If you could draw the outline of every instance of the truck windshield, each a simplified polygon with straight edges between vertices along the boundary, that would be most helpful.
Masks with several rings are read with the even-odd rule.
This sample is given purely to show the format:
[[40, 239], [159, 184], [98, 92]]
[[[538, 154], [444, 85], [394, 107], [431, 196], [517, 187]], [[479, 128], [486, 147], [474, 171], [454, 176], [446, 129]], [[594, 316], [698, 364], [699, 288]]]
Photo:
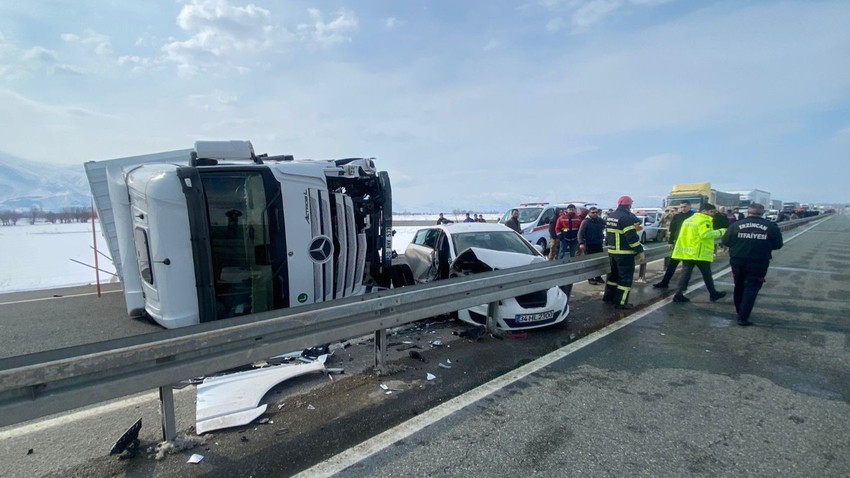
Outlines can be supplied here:
[[271, 258], [272, 242], [269, 225], [268, 202], [278, 196], [274, 194], [267, 194], [261, 171], [215, 171], [202, 174], [209, 221], [209, 232], [212, 256], [217, 318], [221, 319], [274, 309], [274, 284]]

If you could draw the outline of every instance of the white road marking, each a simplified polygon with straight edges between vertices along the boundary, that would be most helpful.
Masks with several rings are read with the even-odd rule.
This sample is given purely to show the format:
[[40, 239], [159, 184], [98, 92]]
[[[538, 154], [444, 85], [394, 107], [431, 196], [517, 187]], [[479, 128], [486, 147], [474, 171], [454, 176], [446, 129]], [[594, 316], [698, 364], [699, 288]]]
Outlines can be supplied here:
[[[46, 420], [42, 420], [19, 426], [13, 426], [6, 430], [0, 431], [0, 441], [73, 423], [125, 408], [140, 405], [150, 401], [158, 401], [159, 397], [158, 392], [150, 392], [123, 400], [115, 401], [104, 405], [91, 408], [68, 414], [63, 414], [55, 418]], [[175, 390], [176, 393], [183, 390]]]
[[[38, 298], [34, 299], [30, 299], [15, 301], [4, 302], [0, 302], [0, 306], [33, 302], [62, 299], [67, 298], [80, 297], [93, 295], [97, 295], [97, 292], [91, 293], [76, 294], [56, 296]], [[122, 290], [118, 290], [106, 291], [102, 291], [101, 294], [106, 294], [111, 293], [122, 292]]]

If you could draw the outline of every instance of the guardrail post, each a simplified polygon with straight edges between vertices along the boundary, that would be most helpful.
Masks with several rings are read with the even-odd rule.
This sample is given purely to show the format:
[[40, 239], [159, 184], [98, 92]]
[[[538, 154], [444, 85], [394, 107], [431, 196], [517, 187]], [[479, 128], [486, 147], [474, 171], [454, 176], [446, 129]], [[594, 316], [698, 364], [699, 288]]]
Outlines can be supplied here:
[[163, 441], [173, 441], [176, 437], [176, 423], [174, 407], [173, 390], [172, 386], [168, 385], [168, 386], [159, 387], [160, 404], [160, 408], [162, 423]]
[[489, 333], [495, 333], [497, 328], [496, 314], [498, 307], [498, 302], [490, 302], [488, 305], [487, 315], [486, 322], [486, 331]]
[[386, 366], [387, 360], [387, 346], [386, 329], [382, 328], [375, 332], [375, 367], [379, 374], [384, 376], [387, 372]]

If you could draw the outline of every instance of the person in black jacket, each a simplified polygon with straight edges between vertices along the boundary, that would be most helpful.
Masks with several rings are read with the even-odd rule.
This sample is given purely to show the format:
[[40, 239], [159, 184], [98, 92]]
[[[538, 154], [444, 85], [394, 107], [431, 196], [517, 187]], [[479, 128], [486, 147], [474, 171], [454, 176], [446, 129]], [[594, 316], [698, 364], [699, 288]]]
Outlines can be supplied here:
[[730, 221], [726, 213], [725, 208], [721, 206], [718, 211], [714, 213], [712, 217], [713, 221], [713, 229], [729, 229]]
[[606, 220], [606, 241], [609, 257], [610, 271], [607, 277], [606, 285], [603, 295], [603, 302], [614, 304], [616, 309], [632, 309], [634, 305], [628, 303], [629, 296], [634, 277], [635, 265], [644, 262], [644, 249], [636, 230], [636, 225], [640, 222], [635, 215], [630, 212], [633, 201], [629, 196], [623, 196], [618, 199], [618, 206], [616, 210], [609, 214]]
[[734, 289], [734, 302], [736, 309], [738, 325], [747, 326], [752, 324], [749, 319], [758, 293], [765, 281], [765, 277], [772, 257], [772, 251], [779, 249], [783, 246], [783, 238], [781, 232], [775, 223], [763, 218], [764, 206], [757, 203], [749, 205], [747, 217], [732, 224], [722, 239], [722, 244], [729, 248], [730, 264], [733, 273]]
[[504, 224], [508, 227], [521, 234], [522, 232], [521, 226], [518, 219], [519, 213], [518, 209], [512, 209], [511, 216]]
[[443, 213], [439, 213], [439, 215], [438, 219], [436, 223], [438, 225], [446, 224], [450, 224], [455, 222], [444, 217]]
[[[597, 207], [591, 205], [587, 215], [580, 225], [578, 233], [579, 251], [580, 254], [589, 254], [603, 252], [603, 247], [606, 230], [606, 222], [599, 217], [599, 211]], [[588, 280], [589, 284], [597, 285], [604, 284], [604, 279], [600, 276]]]
[[[668, 237], [668, 246], [671, 251], [674, 246], [680, 230], [685, 220], [691, 217], [694, 213], [691, 209], [691, 203], [684, 199], [679, 205], [679, 212], [675, 214], [671, 220]], [[679, 260], [670, 257], [666, 267], [664, 275], [661, 281], [653, 285], [654, 288], [663, 289], [667, 289], [674, 273], [680, 262]]]
[[554, 217], [552, 217], [549, 223], [548, 228], [550, 240], [549, 241], [549, 247], [548, 260], [555, 260], [558, 256], [560, 248], [560, 242], [556, 228], [557, 219], [562, 214], [562, 210], [559, 208], [554, 208]]

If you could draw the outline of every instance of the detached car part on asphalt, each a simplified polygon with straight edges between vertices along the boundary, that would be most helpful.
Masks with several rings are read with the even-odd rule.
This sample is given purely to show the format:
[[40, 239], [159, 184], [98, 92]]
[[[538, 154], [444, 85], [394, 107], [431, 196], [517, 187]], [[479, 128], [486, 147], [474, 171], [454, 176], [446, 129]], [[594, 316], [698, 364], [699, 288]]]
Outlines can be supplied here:
[[[396, 265], [400, 268], [406, 268], [404, 275], [409, 283], [421, 283], [484, 272], [522, 266], [547, 260], [539, 250], [517, 233], [501, 224], [477, 223], [459, 223], [455, 224], [433, 226], [418, 230]], [[558, 286], [499, 301], [495, 319], [499, 328], [505, 330], [524, 330], [552, 325], [565, 321], [569, 313], [568, 297]], [[472, 325], [485, 325], [487, 317], [488, 303], [457, 312], [459, 319]]]
[[197, 388], [196, 423], [196, 433], [200, 434], [214, 430], [248, 424], [266, 411], [268, 404], [258, 405], [263, 396], [276, 385], [291, 378], [310, 373], [326, 371], [325, 365], [328, 355], [321, 355], [313, 362], [296, 365], [280, 365], [207, 378]]

